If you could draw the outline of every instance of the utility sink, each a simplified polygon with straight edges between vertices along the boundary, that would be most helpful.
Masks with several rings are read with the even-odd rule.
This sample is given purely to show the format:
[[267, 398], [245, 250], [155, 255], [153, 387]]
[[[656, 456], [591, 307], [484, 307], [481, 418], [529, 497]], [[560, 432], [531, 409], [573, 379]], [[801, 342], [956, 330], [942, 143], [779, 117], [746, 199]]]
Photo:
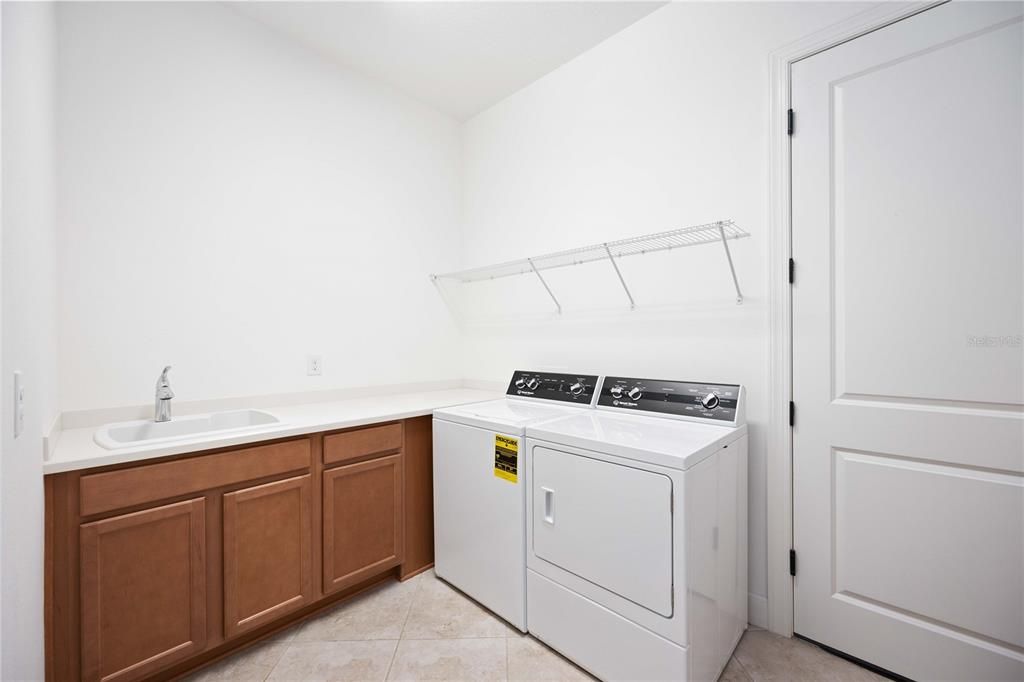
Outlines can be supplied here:
[[219, 435], [230, 432], [265, 429], [281, 423], [277, 417], [265, 411], [249, 409], [179, 417], [167, 422], [157, 422], [150, 420], [141, 420], [109, 424], [100, 427], [94, 434], [94, 441], [103, 448], [114, 449], [133, 447], [143, 447], [151, 444], [202, 437], [206, 435]]

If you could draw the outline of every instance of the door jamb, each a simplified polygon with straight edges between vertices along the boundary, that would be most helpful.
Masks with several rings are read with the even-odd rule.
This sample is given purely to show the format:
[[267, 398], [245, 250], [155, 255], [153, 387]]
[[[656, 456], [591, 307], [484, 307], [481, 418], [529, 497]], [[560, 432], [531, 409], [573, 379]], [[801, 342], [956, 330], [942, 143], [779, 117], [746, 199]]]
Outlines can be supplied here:
[[[767, 582], [768, 630], [784, 636], [792, 636], [794, 631], [794, 579], [789, 572], [789, 552], [793, 545], [793, 441], [789, 418], [789, 402], [793, 400], [792, 349], [792, 305], [789, 278], [789, 260], [792, 254], [791, 213], [791, 166], [790, 137], [787, 133], [787, 113], [791, 103], [790, 67], [795, 62], [941, 4], [942, 2], [882, 3], [779, 48], [770, 57], [769, 158], [769, 384], [771, 392], [766, 457]], [[799, 134], [799, 112], [795, 112], [795, 134]]]

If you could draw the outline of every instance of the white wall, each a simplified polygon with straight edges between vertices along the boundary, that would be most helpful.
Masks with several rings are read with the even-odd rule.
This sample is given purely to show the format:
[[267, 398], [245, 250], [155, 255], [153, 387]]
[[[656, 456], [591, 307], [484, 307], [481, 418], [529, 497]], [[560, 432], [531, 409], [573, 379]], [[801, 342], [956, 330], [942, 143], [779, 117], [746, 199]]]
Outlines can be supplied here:
[[[547, 277], [554, 290], [565, 298], [566, 314], [558, 319], [539, 284], [529, 279], [480, 287], [460, 309], [467, 333], [464, 374], [473, 379], [498, 382], [517, 366], [743, 383], [748, 387], [751, 434], [750, 473], [750, 560], [751, 620], [762, 625], [766, 618], [765, 425], [768, 418], [767, 261], [768, 54], [780, 46], [863, 9], [866, 5], [819, 3], [784, 4], [684, 3], [668, 5], [466, 123], [464, 141], [464, 263], [466, 267], [730, 217], [753, 236], [731, 244], [746, 303], [737, 307], [721, 247], [703, 246], [663, 255], [638, 256], [621, 264], [641, 308], [631, 313], [608, 264], [580, 266]], [[478, 315], [496, 304], [500, 315]]]
[[[59, 158], [60, 394], [63, 411], [151, 402], [154, 382], [164, 364], [174, 365], [171, 380], [179, 401], [457, 378], [457, 331], [426, 275], [452, 266], [457, 256], [459, 193], [459, 126], [455, 120], [336, 66], [224, 5], [209, 3], [65, 3], [58, 12]], [[306, 377], [305, 355], [323, 354], [324, 376]]]
[[[41, 679], [43, 672], [43, 541], [42, 436], [56, 417], [56, 322], [54, 117], [54, 8], [52, 4], [2, 3], [2, 31], [2, 259], [2, 323], [2, 408], [0, 464], [1, 541], [0, 546], [1, 678], [5, 680]], [[25, 430], [19, 438], [13, 438], [13, 371], [22, 371], [26, 388]]]

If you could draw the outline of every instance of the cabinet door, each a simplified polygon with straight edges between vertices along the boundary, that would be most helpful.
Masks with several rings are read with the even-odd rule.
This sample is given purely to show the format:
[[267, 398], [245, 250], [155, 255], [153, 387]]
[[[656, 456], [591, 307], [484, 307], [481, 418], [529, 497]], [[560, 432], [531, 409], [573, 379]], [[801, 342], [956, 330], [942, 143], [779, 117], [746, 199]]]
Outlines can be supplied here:
[[323, 558], [324, 592], [328, 593], [343, 589], [401, 563], [403, 554], [402, 491], [402, 460], [400, 454], [323, 471]]
[[223, 502], [224, 612], [225, 637], [230, 637], [261, 625], [312, 600], [312, 541], [311, 475], [304, 475], [224, 494]]
[[120, 681], [139, 679], [177, 660], [186, 658], [203, 650], [206, 642], [206, 560], [205, 499], [199, 498], [84, 524], [80, 528], [82, 679], [89, 681]]

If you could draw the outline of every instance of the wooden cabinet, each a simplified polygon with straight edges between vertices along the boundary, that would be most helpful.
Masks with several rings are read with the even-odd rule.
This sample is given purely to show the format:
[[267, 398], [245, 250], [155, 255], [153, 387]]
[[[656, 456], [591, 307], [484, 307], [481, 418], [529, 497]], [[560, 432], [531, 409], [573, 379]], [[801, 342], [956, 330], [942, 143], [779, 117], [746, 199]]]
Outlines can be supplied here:
[[200, 498], [157, 507], [80, 525], [81, 639], [81, 678], [90, 681], [116, 681], [140, 678], [177, 660], [189, 657], [205, 648], [207, 628], [206, 549], [206, 527], [205, 500]]
[[313, 598], [311, 478], [309, 474], [227, 493], [223, 497], [223, 532], [224, 634], [228, 637], [253, 629], [309, 602]]
[[[430, 416], [207, 452], [46, 476], [46, 678], [51, 682], [82, 679], [109, 682], [170, 679], [312, 613], [329, 601], [341, 600], [388, 576], [408, 577], [432, 565]], [[406, 472], [407, 451], [413, 455], [414, 465]]]
[[401, 568], [401, 576], [403, 580], [434, 566], [433, 481], [432, 446], [432, 415], [407, 419], [404, 424], [403, 460], [404, 494], [403, 493], [405, 550]]
[[397, 454], [359, 463], [337, 467], [323, 472], [323, 588], [325, 593], [338, 591], [357, 583], [373, 574], [401, 564], [404, 546], [402, 458]]

